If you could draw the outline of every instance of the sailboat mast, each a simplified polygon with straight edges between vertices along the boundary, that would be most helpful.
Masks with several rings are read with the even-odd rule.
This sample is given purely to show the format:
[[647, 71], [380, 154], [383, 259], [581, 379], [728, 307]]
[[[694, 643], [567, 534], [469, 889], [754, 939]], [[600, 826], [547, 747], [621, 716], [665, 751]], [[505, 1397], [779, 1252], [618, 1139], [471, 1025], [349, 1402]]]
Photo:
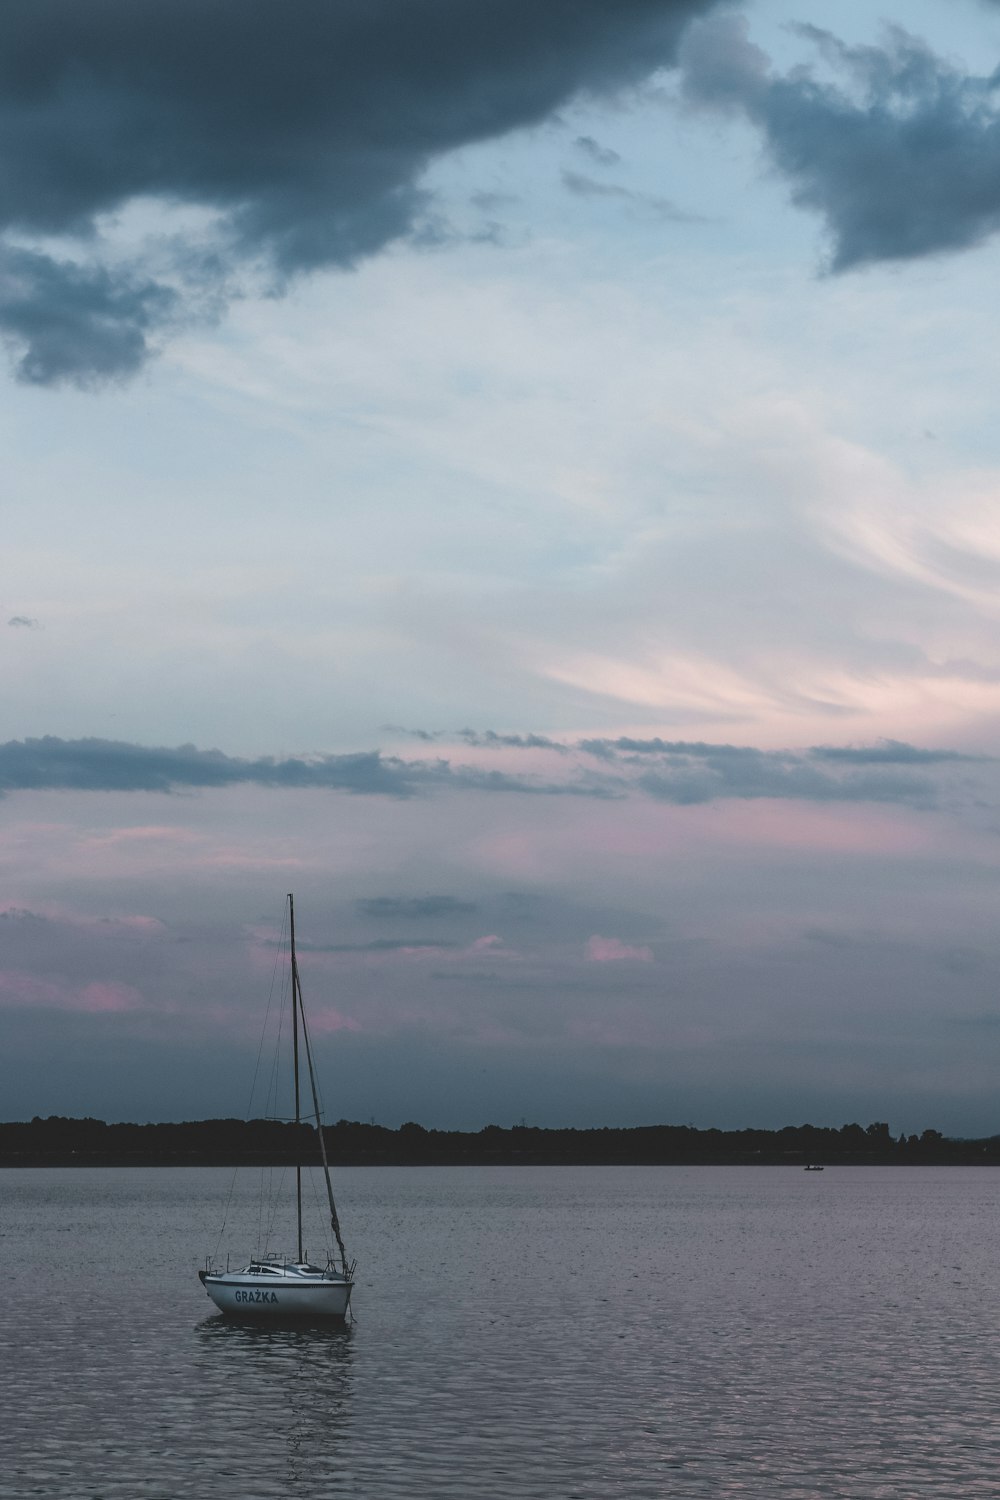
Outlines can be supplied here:
[[[294, 920], [290, 917], [293, 973], [293, 986], [297, 1003], [296, 1015], [301, 1026], [313, 1105], [313, 1115], [315, 1122], [328, 1200], [331, 1226], [338, 1248], [343, 1272], [346, 1277], [349, 1273], [349, 1267], [335, 1203], [324, 1135], [321, 1109], [313, 1059], [294, 950]], [[299, 1112], [298, 1093], [298, 1070], [296, 1061], [296, 1118]], [[301, 1201], [300, 1197], [300, 1239], [301, 1243]], [[292, 898], [289, 894], [290, 910]]]
[[343, 1240], [334, 1198], [324, 1135], [311, 1048], [300, 994], [300, 1010], [304, 1042], [320, 1149], [321, 1159], [328, 1199], [331, 1226], [336, 1240], [340, 1256], [341, 1266], [345, 1276], [349, 1274], [347, 1254]]
[[[295, 944], [294, 907], [293, 895], [288, 893], [292, 995], [294, 1100], [296, 1133], [298, 1139], [298, 1128], [301, 1124], [299, 1064], [299, 1019], [301, 1003]], [[297, 1233], [297, 1260], [300, 1264], [303, 1260], [302, 1205], [302, 1177], [301, 1154], [297, 1143], [296, 1182]]]

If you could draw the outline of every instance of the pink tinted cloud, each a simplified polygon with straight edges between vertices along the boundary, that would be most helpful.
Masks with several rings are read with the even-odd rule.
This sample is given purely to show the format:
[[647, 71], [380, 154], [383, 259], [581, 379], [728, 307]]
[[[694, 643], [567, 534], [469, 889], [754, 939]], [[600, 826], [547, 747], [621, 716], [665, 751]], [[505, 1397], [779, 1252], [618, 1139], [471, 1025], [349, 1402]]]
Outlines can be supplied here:
[[336, 1009], [328, 1007], [311, 1011], [309, 1017], [309, 1029], [311, 1033], [322, 1034], [328, 1034], [343, 1031], [358, 1033], [363, 1030], [361, 1023], [354, 1018], [346, 1015]]
[[166, 933], [167, 929], [163, 922], [152, 916], [136, 914], [128, 916], [118, 916], [100, 919], [95, 925], [101, 930], [107, 932], [126, 931], [140, 935], [156, 936]]
[[653, 962], [653, 951], [647, 946], [630, 946], [615, 938], [606, 938], [595, 934], [590, 937], [586, 946], [586, 957], [588, 961], [601, 963], [627, 961]]
[[193, 844], [201, 841], [200, 835], [191, 829], [166, 825], [148, 824], [115, 827], [99, 834], [91, 834], [87, 840], [81, 840], [96, 846], [108, 846], [139, 843], [146, 844]]
[[475, 939], [465, 951], [469, 954], [480, 954], [493, 952], [503, 946], [503, 940], [497, 935], [491, 934]]
[[142, 1005], [142, 995], [131, 986], [117, 981], [93, 982], [84, 986], [77, 986], [58, 980], [44, 980], [19, 971], [0, 971], [0, 1006], [13, 1009], [49, 1009], [96, 1014], [121, 1013], [139, 1009]]
[[487, 934], [475, 939], [464, 947], [455, 947], [432, 941], [411, 943], [383, 948], [359, 948], [336, 954], [305, 954], [303, 962], [317, 964], [336, 962], [350, 966], [360, 957], [367, 963], [375, 962], [387, 965], [415, 962], [454, 963], [471, 958], [510, 958], [516, 955], [505, 946], [502, 938], [495, 934]]
[[114, 981], [88, 983], [79, 993], [79, 1003], [75, 1008], [94, 1013], [122, 1012], [137, 1009], [141, 1004], [141, 994], [131, 986]]
[[126, 932], [138, 935], [157, 936], [167, 933], [167, 926], [159, 918], [139, 913], [95, 917], [63, 904], [33, 901], [30, 906], [17, 901], [0, 899], [0, 920], [29, 921], [40, 918], [50, 922], [77, 929], [87, 929], [103, 935], [112, 935]]
[[917, 817], [911, 809], [842, 805], [823, 806], [763, 799], [757, 802], [718, 804], [699, 810], [697, 838], [701, 841], [711, 840], [721, 845], [767, 846], [782, 849], [867, 854], [882, 858], [889, 854], [917, 853], [934, 846], [941, 833], [927, 822], [925, 813]]
[[460, 948], [431, 947], [396, 950], [396, 954], [432, 955], [439, 962], [455, 962], [470, 958], [509, 958], [514, 956], [511, 950], [505, 947], [502, 938], [495, 934], [488, 934], [477, 938], [464, 947]]

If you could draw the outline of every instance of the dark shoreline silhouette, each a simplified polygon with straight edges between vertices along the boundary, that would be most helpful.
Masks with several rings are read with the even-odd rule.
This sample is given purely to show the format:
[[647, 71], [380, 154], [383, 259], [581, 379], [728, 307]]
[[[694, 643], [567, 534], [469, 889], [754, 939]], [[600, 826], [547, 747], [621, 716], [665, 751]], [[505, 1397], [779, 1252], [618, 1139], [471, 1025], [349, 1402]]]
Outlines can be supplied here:
[[[667, 1125], [621, 1128], [569, 1129], [489, 1125], [477, 1132], [432, 1130], [410, 1121], [395, 1130], [377, 1124], [342, 1120], [324, 1128], [328, 1154], [332, 1166], [505, 1165], [787, 1165], [791, 1166], [918, 1165], [1000, 1165], [1000, 1135], [975, 1140], [948, 1138], [931, 1128], [918, 1135], [893, 1137], [886, 1122], [840, 1127], [788, 1126], [778, 1130], [745, 1129], [734, 1131]], [[54, 1116], [0, 1124], [0, 1166], [177, 1166], [282, 1165], [320, 1159], [313, 1127], [280, 1121], [226, 1119], [176, 1123], [131, 1124]]]

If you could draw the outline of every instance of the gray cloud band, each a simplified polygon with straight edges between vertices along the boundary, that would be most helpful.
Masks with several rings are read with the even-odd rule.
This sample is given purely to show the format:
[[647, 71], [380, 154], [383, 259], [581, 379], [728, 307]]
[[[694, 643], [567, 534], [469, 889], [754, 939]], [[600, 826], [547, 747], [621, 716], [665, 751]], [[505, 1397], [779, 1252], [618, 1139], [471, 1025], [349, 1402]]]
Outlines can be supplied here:
[[[13, 347], [21, 379], [44, 384], [67, 379], [81, 383], [131, 375], [149, 355], [151, 341], [198, 299], [198, 280], [212, 282], [219, 301], [234, 266], [258, 266], [277, 290], [291, 276], [323, 266], [350, 267], [396, 240], [419, 233], [429, 203], [420, 181], [428, 163], [443, 153], [541, 121], [578, 93], [614, 92], [673, 62], [683, 27], [719, 0], [400, 0], [156, 0], [140, 6], [125, 0], [6, 0], [0, 69], [0, 332]], [[168, 276], [112, 263], [100, 238], [100, 218], [144, 198], [208, 209], [216, 220], [210, 244], [194, 255], [178, 250]], [[24, 243], [36, 236], [72, 237], [79, 249], [63, 258]]]
[[[37, 790], [170, 792], [185, 788], [216, 789], [251, 784], [272, 789], [312, 789], [401, 798], [446, 791], [617, 799], [633, 795], [684, 805], [727, 799], [786, 799], [816, 802], [880, 802], [922, 807], [935, 805], [939, 788], [934, 778], [954, 763], [979, 759], [948, 750], [924, 750], [895, 742], [869, 748], [817, 747], [799, 752], [658, 740], [589, 740], [557, 749], [561, 767], [570, 753], [578, 760], [561, 781], [455, 764], [446, 759], [410, 761], [376, 752], [308, 757], [245, 759], [191, 746], [160, 748], [99, 739], [67, 740], [47, 737], [0, 744], [0, 793]], [[508, 748], [524, 748], [536, 736], [504, 736]]]

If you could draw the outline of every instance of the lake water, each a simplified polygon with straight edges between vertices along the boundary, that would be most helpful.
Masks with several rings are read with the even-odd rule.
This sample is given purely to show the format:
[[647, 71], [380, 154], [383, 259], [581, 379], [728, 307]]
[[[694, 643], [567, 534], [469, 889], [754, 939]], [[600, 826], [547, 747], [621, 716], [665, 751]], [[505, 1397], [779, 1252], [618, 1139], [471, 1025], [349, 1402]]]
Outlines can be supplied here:
[[[322, 1331], [229, 1326], [215, 1314], [195, 1275], [216, 1240], [233, 1173], [216, 1169], [0, 1171], [0, 1333], [5, 1398], [0, 1426], [0, 1496], [159, 1500], [219, 1496], [266, 1500], [492, 1500], [673, 1497], [857, 1500], [995, 1497], [1000, 1489], [1000, 1337], [997, 1284], [1000, 1172], [990, 1169], [833, 1169], [810, 1175], [794, 1168], [345, 1169], [336, 1175], [347, 1246], [360, 1260], [353, 1326]], [[230, 1213], [234, 1254], [253, 1248], [260, 1174], [241, 1173]]]

